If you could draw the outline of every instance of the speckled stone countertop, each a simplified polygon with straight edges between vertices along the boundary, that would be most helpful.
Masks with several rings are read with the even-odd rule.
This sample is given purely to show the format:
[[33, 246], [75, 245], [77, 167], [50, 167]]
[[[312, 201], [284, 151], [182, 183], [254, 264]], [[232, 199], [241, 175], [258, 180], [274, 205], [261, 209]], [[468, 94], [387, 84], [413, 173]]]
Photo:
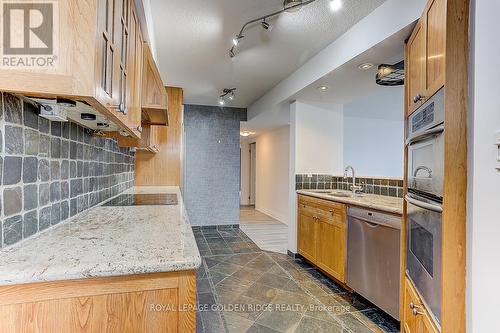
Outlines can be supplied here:
[[322, 199], [361, 207], [373, 209], [390, 213], [402, 215], [403, 205], [403, 199], [401, 198], [392, 197], [370, 194], [364, 194], [359, 197], [338, 197], [329, 195], [324, 192], [341, 192], [348, 193], [348, 191], [334, 190], [327, 191], [319, 190], [298, 190], [297, 193], [299, 194], [316, 197]]
[[202, 261], [182, 201], [179, 189], [175, 187], [135, 187], [123, 193], [178, 193], [179, 204], [175, 206], [158, 206], [94, 207], [57, 226], [0, 251], [0, 285], [8, 285], [48, 281], [117, 276], [198, 269]]

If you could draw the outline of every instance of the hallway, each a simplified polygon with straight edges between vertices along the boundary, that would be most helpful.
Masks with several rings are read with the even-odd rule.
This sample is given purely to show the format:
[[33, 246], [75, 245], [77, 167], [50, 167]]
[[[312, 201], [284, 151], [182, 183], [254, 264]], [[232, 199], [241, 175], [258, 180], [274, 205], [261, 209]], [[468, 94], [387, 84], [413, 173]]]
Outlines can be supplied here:
[[281, 222], [255, 209], [255, 206], [240, 206], [240, 229], [262, 249], [269, 251], [285, 254], [287, 253], [288, 231], [288, 226]]

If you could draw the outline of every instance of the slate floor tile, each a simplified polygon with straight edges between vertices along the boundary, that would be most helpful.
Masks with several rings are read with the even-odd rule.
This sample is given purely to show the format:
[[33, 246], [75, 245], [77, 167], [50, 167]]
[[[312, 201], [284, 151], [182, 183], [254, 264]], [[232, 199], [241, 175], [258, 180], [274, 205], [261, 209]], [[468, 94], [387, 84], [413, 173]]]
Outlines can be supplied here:
[[342, 327], [338, 324], [314, 318], [308, 316], [304, 316], [300, 321], [299, 325], [295, 331], [295, 333], [340, 333], [344, 331]]
[[279, 332], [273, 329], [255, 323], [245, 332], [248, 333], [279, 333]]
[[256, 321], [259, 324], [276, 330], [280, 332], [294, 332], [298, 325], [302, 317], [295, 312], [291, 311], [267, 311], [262, 313]]
[[[357, 294], [348, 292], [335, 282], [302, 259], [294, 259], [287, 255], [260, 250], [240, 229], [224, 228], [199, 228], [194, 231], [203, 261], [203, 267], [198, 270], [198, 303], [203, 304], [216, 304], [224, 307], [222, 312], [204, 311], [198, 313], [197, 333], [260, 332], [264, 333], [289, 332], [341, 332], [345, 333], [382, 332], [399, 332], [397, 322]], [[236, 305], [240, 307], [237, 311], [227, 310]]]

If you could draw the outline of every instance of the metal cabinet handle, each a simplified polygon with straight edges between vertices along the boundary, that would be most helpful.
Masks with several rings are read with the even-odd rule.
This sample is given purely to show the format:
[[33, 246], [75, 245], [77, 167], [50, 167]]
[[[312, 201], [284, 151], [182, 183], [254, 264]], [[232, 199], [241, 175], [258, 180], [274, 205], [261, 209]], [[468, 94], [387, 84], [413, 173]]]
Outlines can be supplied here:
[[424, 97], [420, 94], [418, 94], [413, 98], [413, 102], [416, 103], [422, 100], [423, 98]]
[[415, 307], [412, 311], [413, 315], [415, 316], [419, 315], [423, 315], [423, 312], [420, 311], [416, 308]]
[[415, 307], [415, 304], [412, 302], [409, 303], [409, 308], [412, 309], [416, 308]]
[[136, 129], [140, 134], [141, 132], [142, 134], [143, 130], [142, 126], [137, 126]]

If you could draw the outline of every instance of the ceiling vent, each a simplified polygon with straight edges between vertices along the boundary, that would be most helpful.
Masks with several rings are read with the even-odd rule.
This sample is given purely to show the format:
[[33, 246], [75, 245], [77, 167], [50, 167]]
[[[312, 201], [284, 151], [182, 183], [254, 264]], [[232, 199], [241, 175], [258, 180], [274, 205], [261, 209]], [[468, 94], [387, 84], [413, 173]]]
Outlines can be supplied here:
[[405, 76], [404, 69], [404, 60], [394, 65], [382, 64], [378, 66], [378, 71], [376, 77], [376, 84], [383, 86], [397, 86], [404, 85], [404, 80]]

